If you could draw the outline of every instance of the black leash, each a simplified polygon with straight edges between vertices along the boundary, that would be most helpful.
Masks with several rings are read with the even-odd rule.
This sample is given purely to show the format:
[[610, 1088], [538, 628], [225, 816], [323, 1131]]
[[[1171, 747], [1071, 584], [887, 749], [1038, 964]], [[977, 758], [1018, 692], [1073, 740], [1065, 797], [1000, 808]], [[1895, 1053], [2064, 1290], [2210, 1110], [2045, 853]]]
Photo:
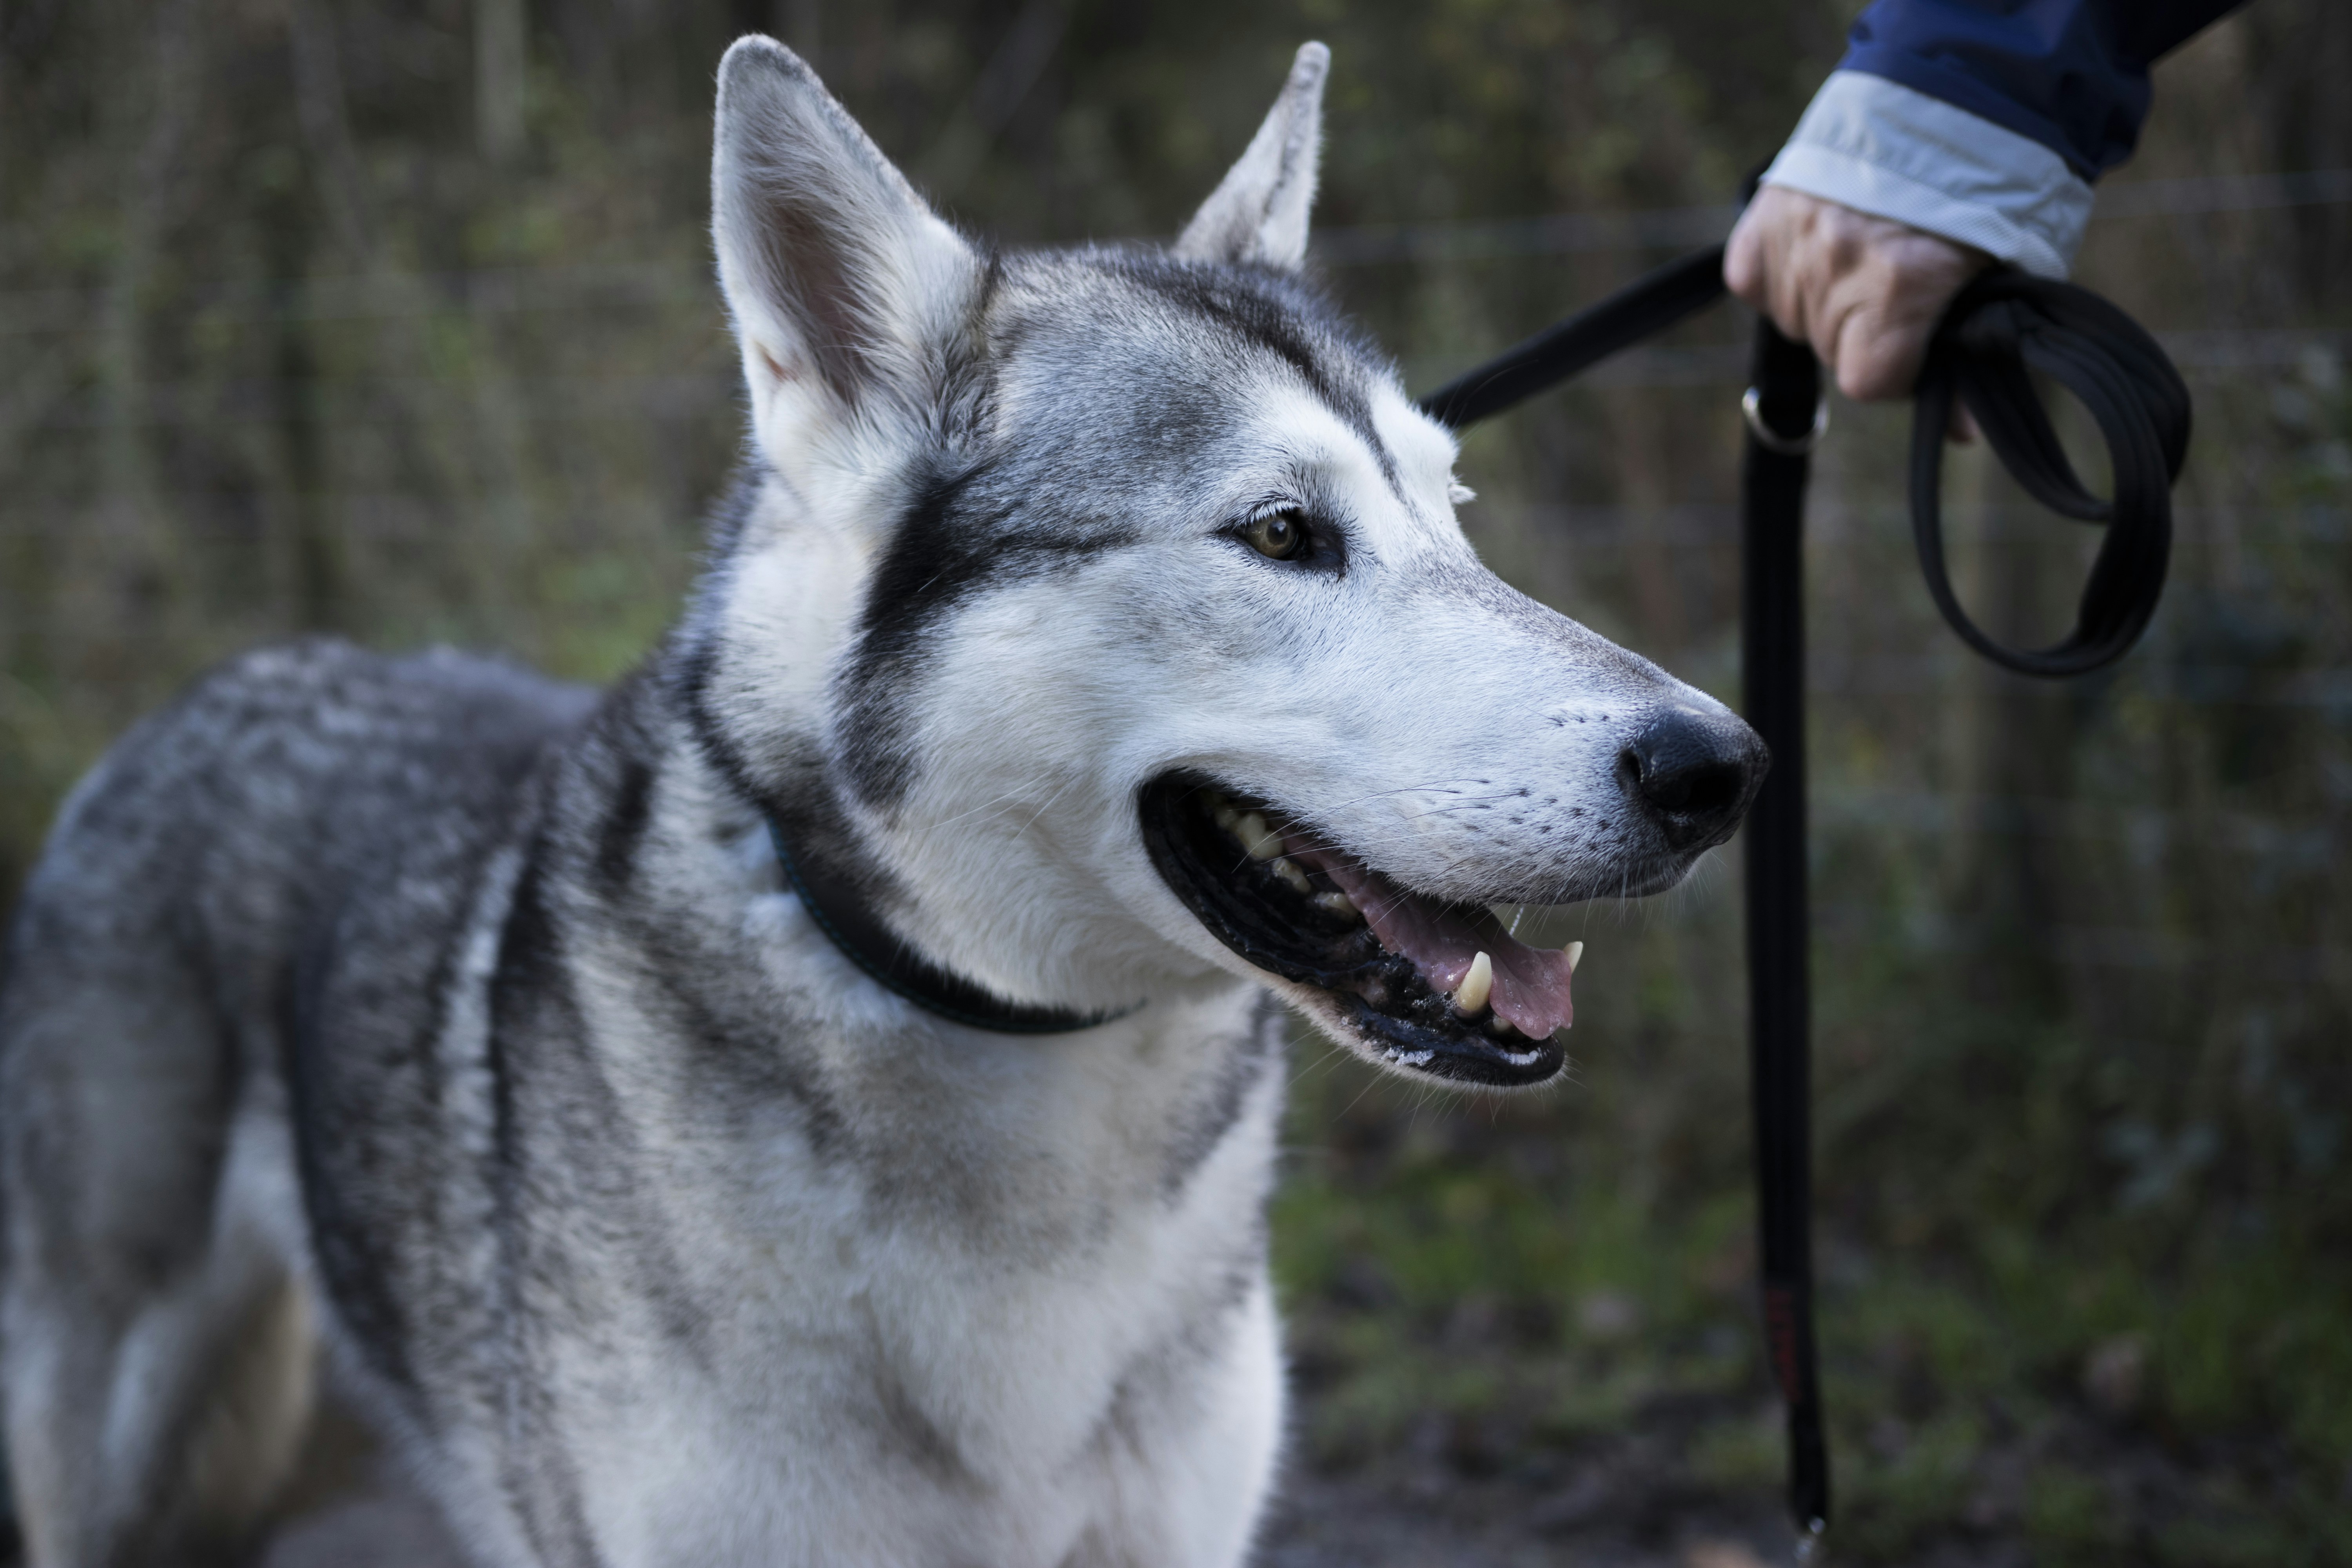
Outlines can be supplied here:
[[[2002, 268], [1983, 275], [1957, 297], [1936, 331], [1916, 392], [1910, 475], [1915, 535], [1929, 590], [1948, 623], [1969, 646], [2007, 668], [2048, 678], [2084, 674], [2121, 658], [2145, 629], [2161, 594], [2170, 542], [2169, 490], [2185, 455], [2189, 427], [2189, 393], [2159, 346], [2123, 311], [2084, 289]], [[1742, 479], [1742, 646], [1746, 713], [1775, 760], [1745, 823], [1751, 1089], [1759, 1201], [1761, 1303], [1768, 1358], [1788, 1412], [1789, 1495], [1801, 1557], [1810, 1556], [1830, 1520], [1830, 1479], [1814, 1342], [1811, 1236], [1809, 921], [1803, 710], [1802, 513], [1810, 453], [1827, 426], [1827, 405], [1815, 356], [1759, 321], [1743, 407], [1747, 428]], [[1946, 428], [1956, 395], [1978, 420], [1996, 454], [2030, 493], [2067, 518], [2105, 524], [2107, 534], [2085, 586], [2075, 631], [2049, 650], [2013, 650], [1989, 638], [1960, 608], [1945, 569], [1938, 493]], [[1422, 409], [1455, 428], [1504, 410], [1704, 308], [1724, 292], [1719, 246], [1664, 267], [1421, 399]], [[2028, 373], [2044, 374], [2074, 394], [2091, 412], [2109, 447], [2116, 493], [2109, 502], [2088, 494], [2069, 465]]]
[[1457, 429], [1517, 405], [1621, 351], [1662, 331], [1723, 296], [1722, 246], [1714, 246], [1662, 267], [1419, 399], [1422, 410], [1441, 423]]
[[1745, 823], [1745, 921], [1750, 998], [1750, 1092], [1759, 1205], [1761, 1302], [1767, 1355], [1787, 1409], [1790, 1511], [1807, 1547], [1825, 1530], [1830, 1511], [1830, 1479], [1815, 1357], [1811, 1245], [1809, 894], [1805, 767], [1802, 521], [1811, 451], [1826, 426], [1820, 367], [1811, 352], [1760, 321], [1752, 350], [1742, 477], [1742, 663], [1745, 712], [1774, 759]]
[[[1983, 274], [1958, 296], [1939, 324], [1918, 384], [1910, 470], [1910, 494], [1916, 541], [1928, 588], [1948, 622], [1964, 641], [1991, 661], [2022, 674], [2056, 679], [2091, 672], [2123, 657], [2144, 631], [2160, 596], [2170, 549], [2170, 489], [2185, 458], [2191, 424], [2189, 390], [2162, 350], [2140, 325], [2114, 304], [2081, 288], [2004, 268]], [[1958, 605], [1947, 575], [1940, 522], [1941, 429], [1957, 394], [2010, 472], [2036, 500], [2063, 516], [2108, 528], [2084, 586], [2074, 628], [2063, 642], [2042, 650], [2012, 649], [1987, 637]], [[2080, 484], [2027, 373], [2042, 373], [2072, 392], [2093, 416], [2110, 452], [2116, 495], [2103, 501]]]

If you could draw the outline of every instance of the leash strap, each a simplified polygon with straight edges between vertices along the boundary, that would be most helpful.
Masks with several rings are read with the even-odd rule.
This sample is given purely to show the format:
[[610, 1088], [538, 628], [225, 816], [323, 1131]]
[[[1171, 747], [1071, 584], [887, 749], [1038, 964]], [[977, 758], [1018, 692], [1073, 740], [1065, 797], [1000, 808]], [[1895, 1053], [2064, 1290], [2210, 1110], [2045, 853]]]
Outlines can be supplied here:
[[[2160, 598], [2171, 543], [2170, 490], [2185, 458], [2191, 424], [2189, 389], [2155, 340], [2120, 308], [2078, 286], [2002, 268], [1982, 274], [1955, 299], [1934, 335], [1917, 389], [1910, 468], [1910, 496], [1916, 542], [1927, 586], [1945, 618], [1962, 640], [1991, 661], [2021, 674], [2059, 679], [2087, 673], [2121, 658], [2141, 636]], [[1946, 424], [1956, 395], [1974, 416], [1997, 455], [2028, 493], [2063, 517], [2106, 526], [2106, 534], [2084, 588], [2074, 629], [2046, 650], [2022, 650], [2002, 645], [1979, 629], [1960, 605], [1947, 574], [1940, 515], [1940, 482]], [[2112, 502], [2091, 494], [2077, 478], [2030, 378], [2043, 374], [2075, 395], [2092, 415], [2108, 447], [2115, 491]]]
[[1821, 368], [1811, 352], [1761, 320], [1753, 344], [1742, 477], [1741, 616], [1745, 715], [1768, 746], [1773, 763], [1745, 822], [1745, 920], [1750, 1003], [1750, 1093], [1759, 1209], [1762, 1310], [1768, 1356], [1787, 1412], [1789, 1505], [1805, 1544], [1820, 1537], [1829, 1518], [1830, 1483], [1815, 1354], [1811, 1239], [1809, 895], [1805, 758], [1802, 523], [1811, 451], [1823, 426]]
[[1715, 301], [1726, 292], [1722, 278], [1723, 247], [1714, 246], [1662, 267], [1419, 399], [1419, 407], [1440, 423], [1457, 429], [1517, 405], [1626, 348], [1661, 331]]
[[[1916, 393], [1910, 476], [1915, 535], [1930, 594], [1953, 629], [1974, 649], [2011, 670], [2049, 678], [2084, 674], [2121, 658], [2144, 632], [2161, 595], [2170, 542], [2169, 489], [2184, 459], [2190, 425], [2188, 390], [2155, 341], [2122, 310], [2082, 288], [2000, 268], [1983, 275], [1957, 296], [1935, 332]], [[1745, 826], [1751, 1089], [1759, 1198], [1763, 1316], [1769, 1358], [1788, 1412], [1789, 1503], [1807, 1558], [1830, 1519], [1830, 1475], [1819, 1389], [1813, 1317], [1811, 1225], [1809, 913], [1805, 787], [1802, 510], [1811, 450], [1827, 426], [1820, 367], [1807, 346], [1785, 339], [1767, 321], [1759, 324], [1743, 410], [1742, 641], [1746, 713], [1775, 758]], [[2031, 494], [2063, 515], [2109, 530], [2084, 588], [2075, 631], [2051, 649], [2012, 650], [1982, 633], [1958, 605], [1945, 565], [1939, 499], [1944, 439], [1955, 395], [1974, 414], [1998, 457]], [[1506, 409], [1700, 310], [1724, 293], [1719, 245], [1672, 262], [1421, 399], [1423, 411], [1456, 429]], [[2089, 494], [2072, 469], [2031, 378], [2046, 374], [2084, 403], [2106, 440], [2116, 489], [2111, 503]]]

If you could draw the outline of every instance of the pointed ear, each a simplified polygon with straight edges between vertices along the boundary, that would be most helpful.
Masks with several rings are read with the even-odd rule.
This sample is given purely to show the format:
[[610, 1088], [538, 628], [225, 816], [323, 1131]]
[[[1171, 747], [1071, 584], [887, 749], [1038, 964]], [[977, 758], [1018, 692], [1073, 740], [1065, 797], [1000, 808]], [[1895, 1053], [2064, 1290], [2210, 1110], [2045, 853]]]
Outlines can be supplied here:
[[713, 171], [714, 237], [720, 275], [752, 396], [754, 430], [766, 447], [778, 423], [850, 412], [877, 398], [903, 404], [918, 397], [939, 347], [959, 333], [981, 270], [973, 252], [926, 204], [794, 53], [771, 38], [751, 35], [730, 47], [719, 68]]
[[1190, 259], [1256, 264], [1294, 271], [1304, 263], [1310, 210], [1316, 187], [1321, 128], [1321, 99], [1330, 55], [1324, 45], [1311, 41], [1299, 48], [1283, 89], [1246, 151], [1187, 226], [1174, 247], [1175, 255]]

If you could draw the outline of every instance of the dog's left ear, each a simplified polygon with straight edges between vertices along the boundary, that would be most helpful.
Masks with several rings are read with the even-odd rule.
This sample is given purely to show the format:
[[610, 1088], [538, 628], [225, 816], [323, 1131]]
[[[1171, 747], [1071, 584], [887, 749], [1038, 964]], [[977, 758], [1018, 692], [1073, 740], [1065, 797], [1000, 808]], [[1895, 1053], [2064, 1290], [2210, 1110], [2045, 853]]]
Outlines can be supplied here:
[[1309, 42], [1299, 48], [1283, 90], [1246, 151], [1187, 226], [1174, 246], [1175, 255], [1190, 259], [1255, 264], [1295, 271], [1303, 264], [1307, 249], [1309, 212], [1316, 188], [1321, 126], [1319, 110], [1330, 53], [1322, 43]]

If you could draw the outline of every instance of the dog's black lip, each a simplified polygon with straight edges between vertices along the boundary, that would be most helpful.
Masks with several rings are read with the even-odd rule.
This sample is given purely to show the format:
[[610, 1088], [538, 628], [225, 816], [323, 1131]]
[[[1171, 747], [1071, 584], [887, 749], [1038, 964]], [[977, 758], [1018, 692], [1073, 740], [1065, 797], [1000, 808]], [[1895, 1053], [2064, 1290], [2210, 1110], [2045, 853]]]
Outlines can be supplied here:
[[[1629, 900], [1650, 897], [1677, 886], [1689, 872], [1701, 849], [1687, 856], [1670, 857], [1655, 864], [1642, 864], [1607, 882], [1570, 883], [1549, 890], [1541, 902], [1550, 905], [1567, 905], [1604, 899]], [[1497, 898], [1496, 903], [1533, 903], [1535, 900]]]
[[1408, 960], [1381, 949], [1367, 925], [1329, 914], [1279, 882], [1244, 891], [1235, 878], [1233, 841], [1212, 820], [1202, 800], [1205, 791], [1220, 791], [1238, 805], [1262, 804], [1204, 774], [1184, 769], [1155, 777], [1139, 795], [1139, 815], [1147, 852], [1164, 881], [1208, 931], [1255, 967], [1327, 994], [1371, 1050], [1401, 1067], [1442, 1079], [1486, 1087], [1527, 1087], [1557, 1077], [1565, 1058], [1557, 1042], [1513, 1037], [1509, 1051], [1480, 1025], [1459, 1018], [1448, 999], [1432, 989]]

